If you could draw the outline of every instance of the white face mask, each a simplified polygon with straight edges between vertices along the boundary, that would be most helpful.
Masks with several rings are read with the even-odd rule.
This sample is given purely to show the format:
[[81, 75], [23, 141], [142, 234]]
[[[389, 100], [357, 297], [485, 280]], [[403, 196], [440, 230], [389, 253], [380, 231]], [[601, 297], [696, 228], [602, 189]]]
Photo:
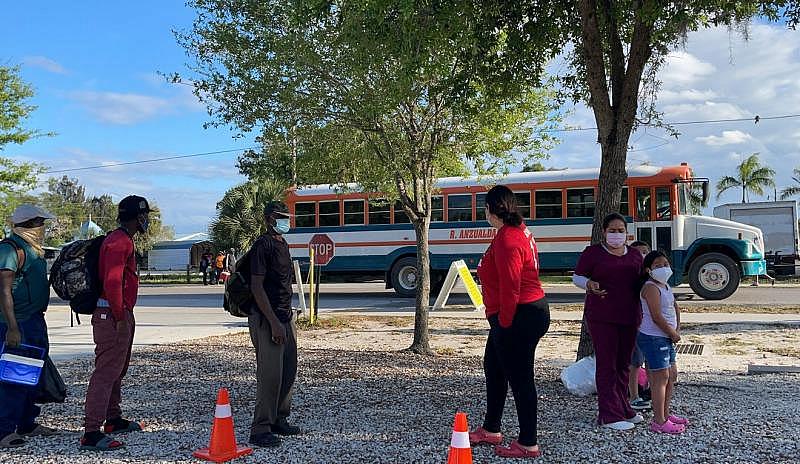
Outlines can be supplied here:
[[668, 267], [663, 267], [651, 270], [650, 275], [654, 280], [663, 284], [667, 284], [670, 278], [673, 274], [672, 268]]

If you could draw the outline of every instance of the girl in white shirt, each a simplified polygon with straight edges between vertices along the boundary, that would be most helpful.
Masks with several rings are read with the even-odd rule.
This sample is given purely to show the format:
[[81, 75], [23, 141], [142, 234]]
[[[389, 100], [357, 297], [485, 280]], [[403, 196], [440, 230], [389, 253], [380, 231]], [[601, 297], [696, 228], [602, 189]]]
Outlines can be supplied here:
[[669, 261], [663, 252], [653, 251], [644, 258], [643, 267], [646, 279], [640, 294], [643, 316], [637, 339], [637, 343], [645, 358], [651, 390], [654, 419], [650, 427], [651, 431], [659, 433], [681, 434], [689, 423], [686, 419], [670, 413], [670, 404], [677, 375], [675, 344], [680, 340], [680, 312], [668, 282], [673, 273]]

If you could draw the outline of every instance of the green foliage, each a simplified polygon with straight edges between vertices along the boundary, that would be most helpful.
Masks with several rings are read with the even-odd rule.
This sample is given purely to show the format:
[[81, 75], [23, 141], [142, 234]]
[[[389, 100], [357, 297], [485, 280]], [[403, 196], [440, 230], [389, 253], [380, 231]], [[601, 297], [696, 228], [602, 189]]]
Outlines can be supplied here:
[[0, 157], [0, 219], [0, 234], [5, 235], [5, 229], [7, 225], [7, 221], [16, 207], [21, 204], [27, 202], [35, 202], [35, 198], [27, 193], [37, 186], [37, 176], [43, 172], [43, 167], [34, 163], [19, 162], [6, 158]]
[[19, 68], [15, 67], [0, 66], [0, 152], [9, 143], [21, 144], [35, 137], [46, 136], [53, 134], [23, 128], [22, 124], [37, 107], [27, 102], [34, 94], [33, 88], [19, 78]]
[[266, 231], [263, 212], [266, 204], [271, 201], [284, 199], [287, 185], [272, 181], [249, 181], [227, 191], [222, 199], [217, 205], [217, 216], [212, 222], [209, 229], [212, 240], [216, 249], [225, 250], [232, 248], [240, 251], [249, 249], [253, 242]]
[[761, 164], [758, 153], [754, 153], [737, 166], [737, 172], [735, 176], [724, 176], [717, 182], [717, 199], [726, 191], [732, 188], [742, 188], [742, 203], [746, 203], [749, 199], [749, 194], [764, 195], [764, 187], [775, 187], [774, 176], [776, 175], [774, 170]]
[[59, 246], [74, 239], [81, 223], [89, 219], [85, 212], [85, 187], [81, 185], [77, 179], [64, 176], [60, 179], [54, 178], [48, 179], [48, 190], [40, 195], [40, 203], [57, 217], [48, 223], [47, 236], [47, 244], [51, 246]]
[[781, 191], [780, 199], [785, 200], [795, 196], [800, 196], [800, 168], [794, 168], [792, 179], [795, 185], [788, 186]]

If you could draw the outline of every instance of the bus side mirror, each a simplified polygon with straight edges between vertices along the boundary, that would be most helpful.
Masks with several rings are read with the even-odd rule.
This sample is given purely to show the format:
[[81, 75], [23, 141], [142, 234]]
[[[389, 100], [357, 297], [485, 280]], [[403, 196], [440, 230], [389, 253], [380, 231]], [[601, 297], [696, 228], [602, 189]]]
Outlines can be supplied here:
[[707, 208], [709, 196], [709, 182], [710, 181], [706, 180], [702, 182], [702, 206]]

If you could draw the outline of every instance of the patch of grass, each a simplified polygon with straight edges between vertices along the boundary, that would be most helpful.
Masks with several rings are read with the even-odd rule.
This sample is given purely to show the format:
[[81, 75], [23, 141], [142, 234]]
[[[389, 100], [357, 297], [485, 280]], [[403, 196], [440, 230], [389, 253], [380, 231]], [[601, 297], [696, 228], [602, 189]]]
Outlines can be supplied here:
[[329, 316], [327, 317], [321, 317], [316, 320], [315, 324], [312, 325], [307, 318], [297, 320], [296, 325], [297, 329], [302, 331], [311, 330], [341, 330], [353, 328], [352, 322], [346, 319], [340, 318], [333, 316]]
[[405, 327], [413, 324], [413, 317], [386, 317], [378, 319], [378, 320], [386, 325], [390, 327]]
[[796, 358], [800, 358], [800, 348], [792, 347], [768, 347], [766, 348], [759, 348], [760, 351], [775, 354], [782, 356]]
[[727, 347], [729, 348], [724, 348], [717, 350], [716, 351], [717, 354], [726, 355], [740, 356], [746, 354], [743, 350], [737, 348]]
[[453, 356], [456, 354], [456, 350], [454, 348], [448, 347], [443, 347], [439, 348], [436, 348], [435, 351], [437, 355], [444, 356]]

